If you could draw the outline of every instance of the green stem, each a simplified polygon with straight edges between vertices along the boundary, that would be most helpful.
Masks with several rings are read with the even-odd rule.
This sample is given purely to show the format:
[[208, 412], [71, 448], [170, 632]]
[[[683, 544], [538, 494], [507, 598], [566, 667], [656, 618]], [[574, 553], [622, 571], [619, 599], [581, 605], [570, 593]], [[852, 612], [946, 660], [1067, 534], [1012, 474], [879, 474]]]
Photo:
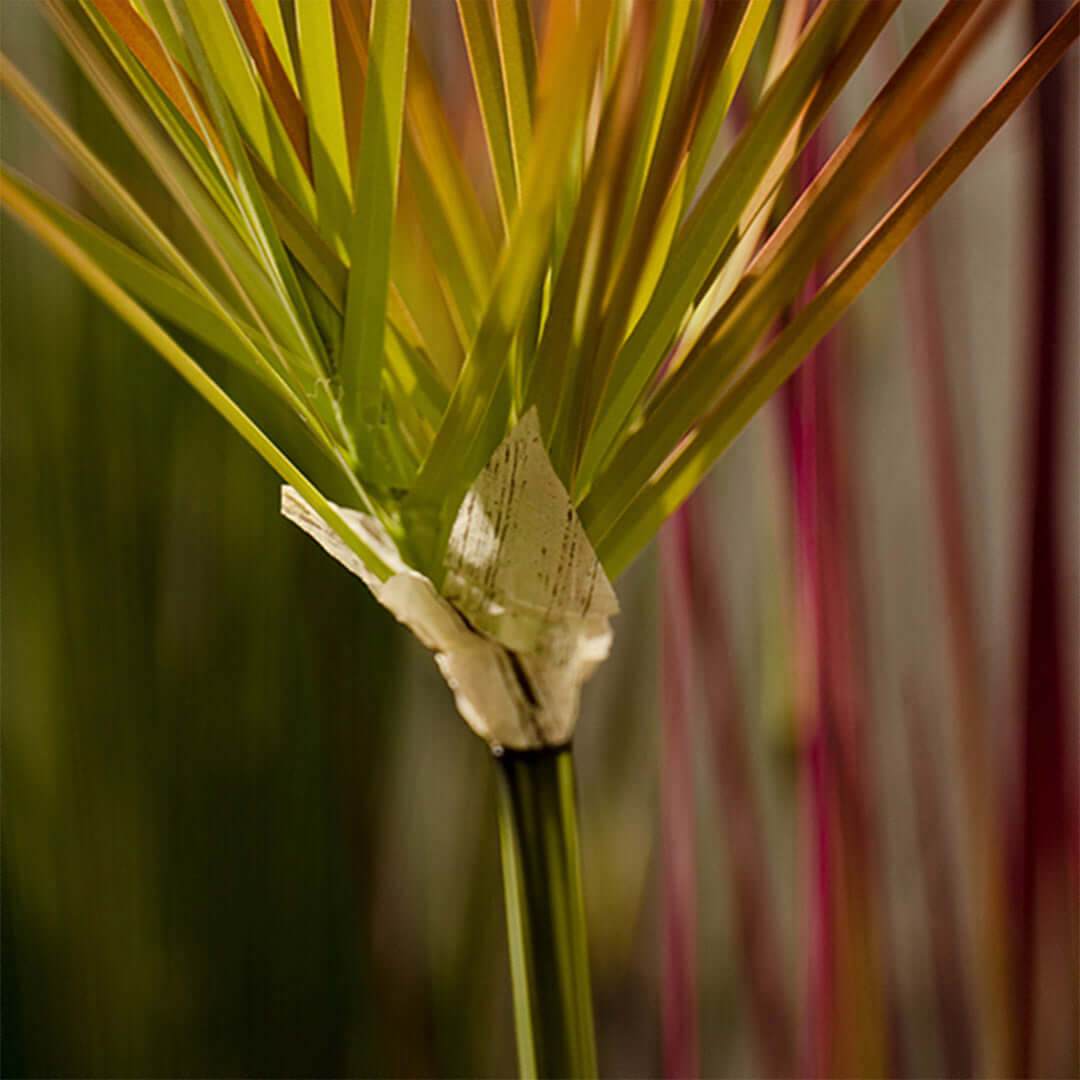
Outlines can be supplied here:
[[597, 1071], [572, 755], [569, 746], [553, 750], [530, 752], [505, 751], [495, 759], [498, 777], [500, 834], [520, 1077], [596, 1077]]

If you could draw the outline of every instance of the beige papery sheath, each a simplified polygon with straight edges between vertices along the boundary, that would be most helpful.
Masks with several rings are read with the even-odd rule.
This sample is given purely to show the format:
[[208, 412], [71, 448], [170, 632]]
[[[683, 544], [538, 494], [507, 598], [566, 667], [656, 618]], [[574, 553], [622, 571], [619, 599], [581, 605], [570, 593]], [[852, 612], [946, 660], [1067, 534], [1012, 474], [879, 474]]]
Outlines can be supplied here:
[[581, 687], [609, 652], [613, 635], [609, 619], [619, 610], [616, 597], [544, 448], [535, 409], [528, 412], [499, 446], [463, 500], [452, 529], [446, 557], [442, 595], [427, 577], [407, 566], [383, 526], [369, 515], [339, 507], [342, 518], [393, 572], [384, 582], [374, 575], [291, 486], [282, 488], [282, 512], [364, 582], [378, 601], [434, 652], [436, 661], [454, 696], [458, 710], [473, 730], [496, 748], [531, 749], [559, 746], [569, 741], [576, 725]]

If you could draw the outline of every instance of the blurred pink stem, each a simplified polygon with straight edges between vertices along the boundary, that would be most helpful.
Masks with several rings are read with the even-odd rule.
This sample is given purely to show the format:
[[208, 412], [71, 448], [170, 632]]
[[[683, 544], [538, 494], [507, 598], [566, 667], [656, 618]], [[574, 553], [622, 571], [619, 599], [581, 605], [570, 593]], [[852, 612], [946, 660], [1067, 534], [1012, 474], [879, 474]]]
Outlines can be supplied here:
[[687, 547], [688, 533], [685, 511], [680, 511], [666, 524], [660, 535], [662, 744], [661, 757], [662, 1048], [664, 1077], [687, 1078], [699, 1076], [699, 1006], [697, 964], [697, 909], [695, 795], [691, 715], [692, 703], [692, 655]]
[[975, 1075], [971, 1009], [967, 984], [967, 973], [957, 899], [942, 827], [947, 811], [939, 774], [935, 767], [935, 744], [929, 718], [920, 701], [915, 700], [908, 711], [906, 729], [917, 830], [925, 892], [940, 1031], [946, 1077], [970, 1077]]
[[678, 513], [688, 527], [687, 554], [690, 575], [695, 649], [704, 690], [713, 784], [726, 842], [740, 960], [761, 1071], [769, 1076], [792, 1076], [795, 1068], [791, 1005], [783, 975], [779, 934], [772, 897], [764, 833], [757, 794], [754, 789], [743, 715], [737, 690], [733, 654], [724, 615], [723, 597], [709, 536], [707, 489], [699, 489]]
[[[1021, 772], [1022, 798], [1018, 892], [1019, 926], [1019, 1036], [1017, 1071], [1024, 1075], [1076, 1075], [1080, 1070], [1078, 1039], [1078, 951], [1077, 869], [1075, 860], [1076, 794], [1069, 760], [1075, 762], [1075, 729], [1066, 712], [1075, 707], [1066, 690], [1065, 634], [1061, 602], [1064, 583], [1060, 550], [1061, 412], [1065, 360], [1063, 315], [1066, 311], [1067, 239], [1068, 132], [1066, 124], [1066, 68], [1063, 64], [1049, 74], [1036, 94], [1035, 228], [1029, 441], [1026, 628], [1022, 684]], [[1065, 5], [1048, 0], [1031, 4], [1032, 35], [1037, 41], [1059, 16]]]
[[[901, 254], [900, 265], [912, 342], [911, 357], [918, 414], [922, 422], [928, 476], [932, 490], [939, 548], [952, 684], [952, 703], [964, 782], [968, 792], [969, 812], [976, 836], [985, 829], [990, 844], [998, 830], [983, 823], [992, 812], [986, 802], [990, 765], [986, 755], [984, 721], [987, 715], [978, 665], [979, 648], [963, 496], [955, 437], [955, 423], [935, 266], [926, 225], [915, 232]], [[975, 1070], [971, 1010], [963, 979], [963, 954], [941, 933], [946, 924], [955, 925], [955, 912], [943, 910], [942, 903], [955, 903], [944, 862], [926, 875], [931, 923], [931, 938], [939, 995], [950, 994], [950, 1000], [939, 999], [942, 1047], [949, 1076], [971, 1076]], [[920, 173], [914, 151], [908, 151], [901, 160], [898, 188], [906, 188]], [[919, 762], [920, 746], [912, 739], [911, 750], [918, 794], [929, 793], [931, 778]]]
[[[874, 787], [867, 750], [864, 680], [859, 641], [857, 554], [842, 430], [832, 334], [819, 344], [782, 393], [791, 474], [796, 563], [796, 705], [802, 749], [802, 798], [806, 801], [803, 867], [807, 883], [807, 1025], [799, 1064], [805, 1075], [881, 1074], [899, 1050], [888, 1043], [887, 984], [883, 945], [882, 891], [873, 835], [870, 795]], [[803, 157], [803, 184], [808, 183], [823, 161], [820, 131], [811, 138]], [[823, 278], [819, 268], [807, 286], [813, 290]]]

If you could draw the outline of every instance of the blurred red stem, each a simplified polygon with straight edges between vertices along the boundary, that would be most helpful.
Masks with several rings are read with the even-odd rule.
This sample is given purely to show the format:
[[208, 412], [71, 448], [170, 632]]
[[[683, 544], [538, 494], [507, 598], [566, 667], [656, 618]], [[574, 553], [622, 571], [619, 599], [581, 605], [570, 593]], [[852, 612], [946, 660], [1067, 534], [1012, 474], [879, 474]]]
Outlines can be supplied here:
[[[1018, 984], [1019, 1030], [1017, 1071], [1021, 1074], [1080, 1070], [1078, 1045], [1076, 870], [1069, 835], [1074, 826], [1075, 792], [1069, 795], [1069, 754], [1061, 560], [1059, 541], [1061, 472], [1061, 399], [1064, 388], [1063, 315], [1066, 303], [1066, 189], [1068, 178], [1065, 65], [1061, 65], [1048, 75], [1033, 98], [1037, 118], [1034, 205], [1033, 319], [1030, 363], [1026, 631], [1022, 688], [1020, 853], [1017, 895], [1020, 935]], [[1056, 0], [1031, 3], [1031, 30], [1038, 41], [1065, 8]], [[1042, 941], [1047, 929], [1067, 940]], [[1039, 979], [1047, 978], [1049, 993], [1040, 993]], [[1047, 1031], [1046, 1045], [1040, 1045], [1035, 1034]], [[1048, 927], [1038, 926], [1044, 916]]]
[[[783, 391], [794, 506], [798, 608], [797, 659], [800, 688], [798, 706], [804, 751], [803, 776], [814, 833], [807, 836], [808, 908], [813, 914], [809, 941], [808, 1030], [801, 1062], [804, 1074], [883, 1073], [895, 1048], [886, 1045], [886, 987], [882, 951], [881, 889], [873, 839], [862, 669], [855, 570], [857, 551], [846, 463], [838, 451], [846, 442], [841, 428], [831, 334], [821, 342]], [[807, 186], [825, 159], [820, 131], [810, 139], [802, 158], [802, 184]], [[819, 266], [807, 286], [813, 290], [824, 277]], [[858, 1012], [860, 1023], [851, 1025], [852, 1009]]]
[[708, 510], [706, 489], [699, 489], [678, 513], [688, 530], [687, 553], [690, 574], [695, 647], [704, 690], [713, 785], [726, 842], [737, 936], [760, 1068], [766, 1076], [792, 1076], [795, 1066], [791, 1005], [782, 975], [780, 937], [771, 892], [768, 864], [762, 854], [767, 850], [759, 803], [753, 782], [743, 714], [738, 695], [733, 656], [707, 520]]
[[[978, 665], [978, 639], [963, 500], [938, 285], [928, 231], [925, 226], [915, 232], [901, 254], [900, 267], [912, 338], [911, 359], [919, 417], [923, 424], [927, 469], [933, 497], [935, 522], [942, 565], [942, 580], [952, 682], [953, 713], [969, 799], [975, 798], [972, 821], [982, 820], [989, 811], [981, 806], [989, 789], [983, 723], [986, 714]], [[948, 866], [939, 858], [925, 872], [933, 958], [938, 987], [941, 1036], [946, 1072], [951, 1076], [973, 1076], [974, 1060], [971, 1007], [962, 977], [963, 959], [950, 935], [959, 933]], [[908, 727], [919, 822], [926, 860], [930, 860], [927, 829], [938, 827], [927, 822], [923, 796], [937, 805], [935, 781], [921, 758], [926, 750]], [[913, 150], [902, 158], [897, 189], [904, 189], [920, 174]]]
[[687, 575], [688, 529], [682, 511], [665, 525], [660, 538], [661, 614], [661, 683], [662, 705], [661, 792], [662, 1044], [664, 1077], [687, 1078], [699, 1076], [699, 1010], [697, 964], [697, 910], [695, 794], [691, 716], [692, 701], [689, 581]]

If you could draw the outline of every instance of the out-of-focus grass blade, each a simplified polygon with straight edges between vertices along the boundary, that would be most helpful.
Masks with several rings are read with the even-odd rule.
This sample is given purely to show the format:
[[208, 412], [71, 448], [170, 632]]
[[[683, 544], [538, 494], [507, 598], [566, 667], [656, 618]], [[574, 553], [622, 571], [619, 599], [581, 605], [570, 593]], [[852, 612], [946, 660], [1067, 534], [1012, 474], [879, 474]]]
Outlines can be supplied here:
[[683, 184], [684, 206], [693, 196], [703, 173], [709, 156], [725, 120], [763, 25], [771, 0], [750, 0], [744, 12], [733, 40], [695, 128], [687, 160]]
[[576, 443], [576, 412], [574, 404], [578, 384], [588, 381], [584, 366], [593, 360], [601, 325], [599, 316], [614, 250], [622, 186], [620, 165], [630, 150], [638, 104], [645, 85], [642, 80], [643, 60], [648, 44], [648, 25], [643, 8], [636, 11], [608, 96], [567, 243], [552, 290], [550, 306], [526, 395], [526, 407], [536, 404], [541, 428], [556, 472], [566, 485], [570, 482]]
[[[203, 141], [214, 136], [213, 128], [202, 118], [197, 118], [191, 103], [197, 92], [186, 86], [182, 88], [157, 36], [131, 9], [112, 0], [82, 0], [83, 6], [142, 95], [233, 224], [243, 232], [242, 220]], [[311, 235], [318, 237], [320, 253], [324, 245], [310, 221], [257, 155], [252, 155], [251, 161], [276, 221], [282, 216], [287, 220], [282, 230], [286, 244], [304, 265], [309, 274], [332, 299], [337, 295], [337, 308], [343, 310], [344, 268], [336, 254], [332, 255], [341, 278], [338, 286], [333, 268], [312, 257]], [[307, 127], [298, 98], [292, 106], [282, 102], [283, 116], [294, 110], [293, 119], [283, 119], [302, 161], [307, 161]], [[250, 12], [247, 0], [232, 0], [241, 13]], [[189, 123], [185, 127], [168, 106], [169, 101]], [[214, 141], [220, 159], [225, 156], [219, 140]], [[279, 87], [283, 99], [289, 88]], [[244, 23], [238, 24], [247, 41]], [[267, 88], [272, 100], [276, 92]]]
[[[262, 255], [245, 226], [245, 217], [227, 187], [232, 176], [221, 141], [194, 102], [196, 91], [183, 83], [159, 40], [151, 55], [155, 65], [152, 81], [92, 6], [85, 8], [133, 78], [139, 91], [154, 109], [208, 188], [193, 182], [128, 93], [118, 82], [70, 17], [65, 5], [46, 0], [46, 7], [60, 36], [116, 117], [184, 211], [242, 297], [247, 296], [253, 318], [277, 329], [291, 353], [304, 358], [304, 362], [315, 371], [319, 365], [317, 356], [307, 346], [279, 293], [253, 257]], [[197, 125], [198, 141], [162, 99], [158, 79], [169, 81], [157, 69], [163, 67], [172, 73], [172, 82]]]
[[[633, 290], [633, 299], [614, 347], [620, 346], [643, 314], [663, 269], [685, 207], [692, 196], [724, 120], [769, 5], [769, 0], [753, 0], [742, 10], [734, 3], [714, 7], [695, 75], [697, 83], [687, 104], [695, 106], [689, 149], [681, 144], [674, 178], [662, 192], [659, 186], [646, 194], [638, 228], [652, 220], [649, 239], [635, 237], [614, 288], [615, 303], [625, 310], [627, 290]], [[797, 7], [802, 12], [806, 0], [788, 1], [781, 21], [786, 21], [787, 13]], [[691, 175], [691, 159], [696, 152], [699, 168]], [[657, 203], [662, 194], [663, 202], [657, 211]]]
[[371, 41], [359, 153], [356, 165], [355, 209], [348, 239], [351, 272], [348, 281], [341, 374], [346, 415], [353, 424], [361, 452], [379, 424], [381, 412], [381, 374], [384, 357], [384, 335], [401, 144], [404, 92], [410, 18], [410, 0], [374, 0], [371, 17]]
[[316, 372], [296, 357], [277, 357], [273, 350], [257, 344], [261, 336], [241, 322], [106, 167], [58, 117], [4, 57], [0, 56], [0, 80], [31, 112], [54, 138], [81, 177], [96, 191], [103, 206], [129, 229], [163, 265], [180, 275], [180, 281], [34, 189], [5, 168], [8, 183], [121, 280], [121, 284], [137, 298], [260, 377], [295, 408], [327, 450], [334, 449], [327, 433], [333, 426], [329, 399], [318, 391]]
[[[140, 94], [202, 183], [222, 214], [238, 229], [242, 226], [239, 213], [225, 186], [224, 180], [199, 133], [208, 128], [193, 106], [191, 93], [181, 85], [176, 66], [169, 63], [157, 34], [128, 6], [115, 0], [81, 0], [84, 11]], [[93, 80], [99, 76], [86, 69], [87, 77]], [[94, 65], [95, 72], [100, 72], [102, 66]]]
[[720, 251], [733, 233], [746, 206], [811, 95], [832, 55], [863, 7], [860, 3], [822, 4], [807, 27], [791, 60], [766, 96], [681, 229], [646, 310], [604, 375], [605, 399], [599, 405], [578, 476], [579, 491], [588, 490], [594, 472], [626, 422], [636, 401], [653, 377], [693, 301], [703, 287]]
[[507, 230], [517, 205], [520, 180], [511, 132], [510, 120], [499, 53], [499, 44], [489, 0], [456, 0], [489, 151], [502, 222]]
[[[408, 136], [404, 161], [417, 188], [416, 173], [422, 169], [455, 247], [472, 291], [481, 305], [486, 300], [497, 252], [493, 232], [467, 176], [447, 119], [437, 85], [414, 35], [410, 48], [405, 113]], [[431, 222], [425, 219], [425, 228], [431, 232]]]
[[424, 356], [395, 327], [389, 327], [386, 338], [387, 368], [391, 378], [399, 384], [411, 407], [426, 426], [422, 439], [417, 440], [422, 452], [426, 452], [448, 401], [449, 395], [445, 388], [433, 375], [429, 364]]
[[253, 9], [269, 40], [273, 47], [276, 57], [291, 85], [294, 95], [301, 93], [279, 0], [230, 0], [230, 6], [236, 18], [236, 7], [249, 7]]
[[253, 167], [275, 226], [285, 245], [339, 313], [344, 313], [348, 270], [341, 257], [330, 245], [311, 221], [257, 160], [253, 158]]
[[100, 160], [7, 58], [0, 53], [0, 85], [26, 110], [28, 114], [54, 142], [57, 148], [82, 181], [114, 218], [123, 223], [124, 228], [137, 236], [144, 249], [167, 262], [174, 262], [174, 246], [133, 196], [123, 187], [104, 163]]
[[252, 356], [238, 344], [235, 334], [222, 319], [213, 313], [193, 289], [161, 270], [153, 263], [88, 221], [79, 217], [28, 183], [1, 162], [0, 174], [6, 189], [11, 190], [59, 229], [122, 288], [136, 299], [229, 359], [247, 372], [272, 385], [266, 366], [253, 361]]
[[[564, 413], [558, 424], [558, 438], [553, 444], [553, 456], [571, 493], [577, 488], [579, 463], [615, 356], [623, 340], [643, 267], [647, 270], [647, 252], [656, 246], [655, 235], [665, 231], [665, 223], [655, 220], [684, 149], [701, 71], [700, 60], [693, 60], [698, 49], [700, 6], [692, 3], [681, 28], [665, 26], [663, 17], [675, 9], [636, 9], [651, 22], [660, 17], [659, 37], [653, 44], [645, 82], [634, 108], [648, 107], [649, 95], [660, 94], [665, 98], [663, 109], [654, 115], [661, 126], [644, 145], [639, 132], [636, 148], [630, 152], [629, 161], [641, 160], [641, 175], [624, 197], [634, 199], [633, 214], [623, 202], [611, 255], [598, 262], [597, 271], [606, 286], [599, 294], [603, 302], [587, 311], [587, 317], [598, 330], [590, 334], [583, 350], [583, 361], [575, 366], [572, 385], [564, 396]], [[711, 20], [699, 53], [708, 56], [721, 44], [715, 30], [725, 22], [723, 18]], [[675, 71], [669, 77], [664, 73], [674, 53]], [[623, 168], [618, 163], [612, 170], [621, 178]], [[678, 36], [671, 36], [671, 29], [680, 29]], [[635, 41], [632, 30], [627, 49]]]
[[[280, 34], [284, 41], [284, 26], [276, 0], [269, 0], [259, 5], [252, 0], [228, 0], [229, 8], [238, 31], [256, 68], [263, 87], [308, 178], [313, 179], [307, 120], [302, 103], [298, 95], [294, 70], [286, 41], [284, 45], [285, 64], [275, 34]], [[278, 21], [274, 33], [265, 25], [260, 16], [263, 11]]]
[[[230, 105], [248, 142], [270, 171], [297, 202], [313, 213], [316, 200], [308, 176], [276, 111], [268, 105], [266, 93], [225, 4], [202, 1], [185, 6], [185, 16], [195, 26], [203, 50], [217, 82]], [[178, 19], [173, 22], [180, 30], [195, 71], [199, 66], [189, 36], [184, 34]], [[173, 7], [172, 0], [167, 0], [168, 6]], [[309, 1], [301, 6], [307, 9]]]
[[191, 127], [195, 128], [197, 124], [194, 114], [180, 87], [179, 81], [173, 69], [163, 58], [157, 36], [130, 4], [119, 0], [81, 0], [82, 6], [100, 29], [101, 25], [99, 18], [105, 21], [151, 75]]
[[435, 368], [449, 388], [455, 381], [472, 336], [459, 316], [445, 271], [425, 240], [423, 220], [407, 174], [399, 178], [395, 237], [391, 246], [391, 283], [397, 289]]
[[932, 23], [854, 128], [807, 188], [748, 269], [744, 287], [736, 291], [680, 367], [669, 372], [649, 403], [643, 422], [608, 463], [592, 493], [594, 503], [608, 507], [599, 514], [600, 521], [644, 485], [701, 414], [729, 374], [741, 364], [779, 311], [792, 301], [823, 250], [852, 221], [862, 198], [869, 192], [891, 160], [929, 114], [957, 72], [961, 55], [953, 46], [976, 11], [975, 5], [948, 5]]
[[352, 185], [331, 0], [302, 0], [295, 8], [301, 67], [301, 81], [309, 124], [309, 136], [315, 182], [319, 229], [336, 245], [343, 248], [348, 245], [348, 225], [352, 211]]
[[616, 246], [617, 252], [623, 249], [634, 221], [663, 119], [680, 58], [685, 62], [687, 51], [692, 61], [702, 10], [697, 0], [669, 0], [657, 8], [655, 16], [657, 24], [652, 34], [638, 116], [635, 124], [636, 134], [628, 162], [620, 164], [621, 179], [624, 189]]
[[[195, 278], [188, 262], [105, 165], [5, 59], [0, 56], [0, 76], [5, 86], [53, 139], [78, 176], [111, 215], [124, 224], [144, 250], [184, 276], [207, 295], [204, 285]], [[156, 145], [157, 133], [141, 124], [138, 115], [117, 94], [119, 88], [107, 80], [97, 84], [103, 98], [116, 112], [117, 118], [148, 157], [158, 174], [181, 202], [189, 196], [196, 209], [196, 217], [212, 240], [216, 237], [222, 259], [230, 269], [231, 281], [240, 296], [250, 295], [249, 303], [265, 307], [272, 315], [280, 315], [272, 287], [228, 222], [216, 213], [216, 205], [186, 175], [182, 164], [172, 158], [167, 149]], [[79, 38], [66, 39], [90, 79], [102, 73], [94, 64], [92, 52], [84, 52]], [[301, 370], [314, 371], [309, 362], [293, 357]], [[278, 328], [285, 326], [280, 317], [273, 321]], [[66, 25], [58, 24], [62, 33]]]
[[[702, 299], [696, 306], [682, 333], [671, 362], [671, 369], [677, 368], [731, 294], [757, 249], [780, 191], [782, 181], [809, 133], [815, 130], [837, 90], [844, 85], [899, 5], [899, 0], [880, 0], [867, 8], [856, 24], [800, 121], [769, 168], [753, 199], [740, 219], [737, 231], [738, 240], [730, 254], [724, 259], [715, 279]], [[780, 68], [771, 61], [766, 75], [766, 88], [770, 85]]]
[[[543, 275], [564, 161], [571, 148], [577, 104], [592, 83], [606, 27], [609, 3], [598, 0], [583, 6], [578, 19], [572, 0], [551, 0], [548, 11], [548, 22], [538, 81], [536, 119], [521, 209], [496, 273], [496, 282], [473, 346], [462, 369], [443, 420], [404, 511], [414, 518], [416, 545], [414, 555], [422, 565], [437, 572], [447, 514], [458, 505], [473, 478], [487, 460], [505, 430], [506, 417], [485, 418], [506, 369], [507, 357], [523, 313]], [[469, 447], [463, 460], [460, 448]]]
[[764, 402], [791, 375], [808, 351], [821, 339], [943, 195], [1080, 35], [1080, 0], [1076, 1], [985, 105], [826, 282], [824, 286], [765, 351], [725, 391], [717, 404], [670, 458], [665, 467], [617, 516], [618, 527], [597, 536], [593, 508], [584, 503], [579, 511], [609, 575], [617, 575], [648, 540], [665, 516], [678, 506]]
[[[163, 329], [155, 320], [82, 251], [80, 247], [5, 181], [0, 180], [0, 189], [5, 207], [78, 275], [86, 285], [155, 350], [236, 430], [285, 481], [295, 487], [348, 547], [383, 581], [390, 576], [390, 570], [346, 524], [324, 496], [243, 411]], [[366, 499], [368, 512], [375, 512], [370, 500]]]
[[[130, 6], [135, 9], [144, 23], [153, 26], [160, 38], [160, 43], [175, 59], [180, 68], [190, 76], [191, 63], [185, 46], [168, 13], [166, 0], [130, 0]], [[128, 0], [103, 0], [99, 5], [103, 9], [128, 7]]]
[[507, 109], [508, 125], [516, 171], [519, 182], [525, 170], [532, 127], [532, 106], [537, 74], [536, 45], [528, 0], [499, 0], [493, 6]]
[[[191, 58], [196, 76], [228, 158], [231, 190], [243, 216], [249, 240], [267, 276], [278, 293], [283, 315], [291, 326], [301, 349], [324, 374], [330, 374], [330, 363], [323, 347], [306, 299], [297, 280], [254, 175], [253, 169], [224, 93], [207, 53], [198, 27], [191, 17], [190, 9], [177, 0], [166, 0]], [[349, 446], [348, 431], [341, 427], [344, 445]]]
[[[281, 238], [301, 267], [339, 317], [344, 315], [349, 271], [346, 265], [311, 223], [254, 159], [255, 170], [268, 201], [268, 207]], [[405, 339], [431, 356], [436, 348], [454, 355], [453, 346], [444, 341], [433, 343], [428, 339], [429, 323], [425, 319], [422, 327], [392, 279], [389, 284], [387, 320]], [[438, 382], [440, 369], [437, 363], [433, 369], [433, 375]], [[443, 400], [448, 396], [448, 390], [443, 389]], [[459, 364], [455, 359], [453, 365], [455, 372]]]
[[[411, 35], [406, 77], [403, 165], [422, 217], [424, 236], [442, 272], [455, 319], [470, 338], [475, 331], [496, 258], [494, 237], [466, 174], [447, 119], [440, 94], [414, 34]], [[367, 73], [368, 48], [365, 30], [359, 23], [352, 3], [344, 3], [334, 9], [341, 22], [345, 42], [354, 55], [359, 71]]]
[[[307, 421], [308, 427], [324, 449], [333, 451], [308, 403], [315, 399], [314, 380], [309, 379], [306, 388], [294, 389], [276, 363], [275, 355], [259, 332], [246, 325], [184, 283], [28, 184], [1, 163], [0, 172], [7, 185], [44, 215], [134, 299], [221, 354], [286, 399], [295, 412]], [[413, 445], [417, 446], [417, 462], [427, 448], [449, 394], [431, 374], [424, 360], [396, 331], [392, 331], [387, 378], [396, 407]]]

